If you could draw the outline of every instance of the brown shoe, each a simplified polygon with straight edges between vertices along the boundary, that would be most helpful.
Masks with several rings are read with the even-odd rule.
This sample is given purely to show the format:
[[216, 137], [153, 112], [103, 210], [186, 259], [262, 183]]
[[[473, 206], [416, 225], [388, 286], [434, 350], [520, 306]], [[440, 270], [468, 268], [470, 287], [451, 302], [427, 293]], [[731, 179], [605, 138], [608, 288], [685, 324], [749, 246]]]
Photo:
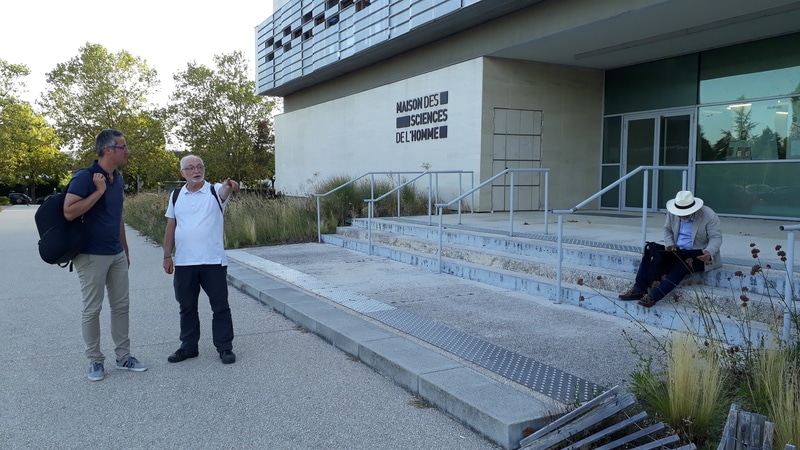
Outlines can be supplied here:
[[644, 295], [638, 302], [638, 304], [647, 308], [649, 308], [653, 306], [657, 303], [657, 301], [653, 299], [648, 295]]
[[624, 293], [619, 295], [619, 299], [626, 301], [630, 301], [639, 300], [646, 295], [645, 293], [641, 292], [637, 292], [632, 289], [630, 289]]

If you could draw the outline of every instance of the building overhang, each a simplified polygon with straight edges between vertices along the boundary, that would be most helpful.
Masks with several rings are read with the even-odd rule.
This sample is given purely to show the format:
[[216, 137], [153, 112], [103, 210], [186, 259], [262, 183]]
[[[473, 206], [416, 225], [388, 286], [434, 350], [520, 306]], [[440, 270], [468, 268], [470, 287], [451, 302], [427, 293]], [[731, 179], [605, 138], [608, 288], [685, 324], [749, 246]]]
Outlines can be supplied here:
[[542, 62], [607, 70], [796, 32], [800, 31], [800, 2], [785, 0], [764, 0], [756, 2], [749, 0], [673, 0], [653, 1], [643, 6], [641, 2], [630, 2], [630, 7], [623, 13], [588, 21], [577, 26], [565, 27], [556, 32], [544, 33], [525, 27], [545, 8], [553, 9], [565, 5], [562, 14], [569, 14], [574, 2], [559, 0], [493, 0], [480, 1], [434, 21], [428, 22], [410, 31], [260, 93], [264, 95], [283, 96], [318, 85], [448, 37], [470, 32], [474, 28], [483, 26], [514, 30], [513, 36], [503, 40], [503, 46], [473, 55]]

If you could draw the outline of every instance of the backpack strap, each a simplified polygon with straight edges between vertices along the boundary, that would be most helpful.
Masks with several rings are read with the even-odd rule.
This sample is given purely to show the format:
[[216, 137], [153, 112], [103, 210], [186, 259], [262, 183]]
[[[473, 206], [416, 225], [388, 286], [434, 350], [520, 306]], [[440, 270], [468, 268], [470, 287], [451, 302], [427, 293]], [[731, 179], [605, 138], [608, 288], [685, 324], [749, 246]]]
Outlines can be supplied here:
[[224, 214], [223, 208], [222, 207], [221, 202], [216, 192], [213, 184], [210, 184], [210, 189], [212, 194], [216, 200], [222, 214]]
[[[225, 214], [221, 204], [220, 200], [216, 192], [213, 184], [210, 184], [210, 188], [211, 192], [215, 199], [222, 214]], [[174, 207], [177, 201], [180, 192], [182, 188], [177, 188], [172, 191], [172, 202]]]

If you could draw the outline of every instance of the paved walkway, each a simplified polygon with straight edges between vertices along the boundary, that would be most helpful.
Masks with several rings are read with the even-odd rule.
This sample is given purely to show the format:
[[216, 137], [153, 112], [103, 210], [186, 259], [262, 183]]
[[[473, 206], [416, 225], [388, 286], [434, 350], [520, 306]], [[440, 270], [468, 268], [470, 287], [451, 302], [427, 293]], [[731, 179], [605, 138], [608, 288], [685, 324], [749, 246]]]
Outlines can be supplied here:
[[[111, 371], [102, 383], [86, 381], [79, 320], [80, 298], [76, 274], [41, 263], [35, 251], [36, 235], [32, 217], [36, 207], [14, 206], [0, 212], [0, 279], [5, 287], [0, 295], [0, 336], [9, 344], [10, 364], [2, 372], [0, 401], [9, 407], [0, 412], [0, 448], [109, 447], [278, 448], [497, 448], [435, 408], [418, 408], [421, 402], [401, 387], [416, 381], [418, 388], [451, 390], [463, 409], [443, 401], [452, 416], [463, 418], [476, 412], [469, 408], [470, 397], [490, 405], [507, 424], [527, 415], [525, 399], [541, 404], [551, 413], [559, 413], [564, 406], [508, 380], [501, 370], [475, 365], [426, 342], [415, 332], [397, 330], [346, 304], [355, 297], [372, 311], [395, 310], [409, 317], [431, 322], [531, 359], [600, 387], [628, 386], [630, 374], [641, 361], [634, 353], [650, 354], [651, 335], [662, 336], [660, 329], [644, 329], [628, 320], [501, 289], [327, 245], [313, 243], [228, 251], [232, 266], [229, 274], [234, 285], [262, 286], [249, 292], [291, 318], [293, 322], [235, 288], [230, 291], [237, 337], [233, 346], [240, 360], [232, 366], [221, 365], [210, 341], [210, 312], [205, 304], [200, 358], [177, 364], [166, 363], [166, 356], [176, 348], [178, 319], [169, 276], [161, 270], [161, 250], [128, 229], [132, 252], [132, 340], [134, 354], [152, 367], [143, 374]], [[785, 221], [755, 221], [723, 218], [723, 257], [749, 263], [750, 241], [757, 243], [765, 259], [774, 258], [773, 245], [786, 243], [786, 233], [776, 230]], [[564, 236], [631, 246], [641, 238], [641, 216], [599, 213], [567, 216]], [[464, 215], [462, 226], [507, 228], [507, 213]], [[540, 213], [515, 215], [516, 233], [543, 234]], [[661, 214], [648, 219], [648, 239], [660, 239]], [[462, 377], [466, 372], [493, 382], [477, 385]], [[104, 350], [112, 355], [108, 329], [103, 328]], [[486, 392], [514, 396], [486, 401]], [[425, 366], [433, 361], [447, 366], [445, 370]], [[549, 224], [549, 234], [556, 234], [555, 223]], [[481, 398], [474, 394], [491, 385]], [[391, 358], [402, 352], [400, 364]], [[364, 364], [347, 354], [358, 354]], [[397, 365], [412, 367], [404, 372]]]
[[[162, 251], [128, 228], [128, 237], [132, 254], [131, 279], [131, 337], [133, 354], [151, 367], [144, 373], [122, 372], [108, 366], [105, 381], [88, 382], [80, 328], [80, 292], [76, 273], [43, 263], [36, 252], [37, 237], [33, 219], [36, 206], [5, 207], [0, 213], [0, 337], [6, 353], [0, 379], [0, 449], [120, 448], [165, 448], [398, 449], [490, 449], [498, 447], [434, 408], [430, 408], [399, 386], [250, 297], [234, 289], [230, 290], [236, 337], [233, 347], [239, 358], [234, 365], [222, 366], [210, 340], [210, 309], [202, 302], [201, 356], [175, 365], [165, 359], [178, 345], [178, 314], [169, 276], [162, 272]], [[113, 359], [106, 304], [102, 317], [102, 343], [105, 354]]]

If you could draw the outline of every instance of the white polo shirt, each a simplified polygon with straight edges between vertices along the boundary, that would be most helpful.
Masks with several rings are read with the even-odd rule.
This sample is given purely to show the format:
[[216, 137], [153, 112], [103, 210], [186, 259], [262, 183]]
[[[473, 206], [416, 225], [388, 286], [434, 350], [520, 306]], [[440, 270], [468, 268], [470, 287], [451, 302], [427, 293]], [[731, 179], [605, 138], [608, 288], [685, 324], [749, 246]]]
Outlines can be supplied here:
[[[220, 264], [227, 267], [227, 261], [224, 248], [224, 229], [223, 212], [227, 205], [227, 201], [218, 203], [217, 198], [211, 193], [210, 184], [207, 180], [197, 192], [189, 192], [184, 185], [174, 205], [172, 201], [172, 195], [169, 196], [168, 206], [165, 217], [176, 219], [177, 225], [175, 233], [175, 245], [174, 266]], [[218, 198], [222, 184], [216, 182], [215, 189]]]

